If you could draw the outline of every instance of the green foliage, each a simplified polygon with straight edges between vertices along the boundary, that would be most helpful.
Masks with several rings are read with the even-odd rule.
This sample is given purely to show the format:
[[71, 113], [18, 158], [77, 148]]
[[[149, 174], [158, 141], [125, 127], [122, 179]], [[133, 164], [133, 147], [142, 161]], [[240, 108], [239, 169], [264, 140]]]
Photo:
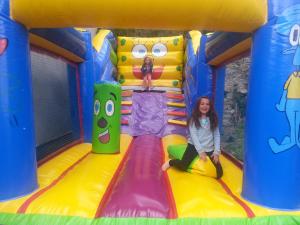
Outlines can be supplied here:
[[169, 36], [186, 35], [187, 31], [179, 30], [178, 31], [172, 30], [153, 30], [135, 29], [112, 29], [112, 32], [117, 36], [139, 37], [162, 37]]

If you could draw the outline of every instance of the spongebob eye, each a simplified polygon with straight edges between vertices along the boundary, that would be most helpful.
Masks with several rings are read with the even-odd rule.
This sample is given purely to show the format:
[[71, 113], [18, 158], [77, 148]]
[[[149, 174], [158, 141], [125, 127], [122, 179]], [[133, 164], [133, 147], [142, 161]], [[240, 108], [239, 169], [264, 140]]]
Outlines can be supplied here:
[[152, 54], [157, 57], [161, 57], [166, 55], [167, 53], [167, 48], [164, 44], [160, 43], [155, 44], [152, 48]]
[[114, 102], [112, 100], [108, 100], [106, 103], [106, 108], [105, 106], [106, 111], [106, 115], [108, 116], [112, 116], [114, 112]]
[[290, 32], [290, 38], [289, 36], [290, 43], [292, 46], [296, 46], [296, 45], [300, 44], [300, 39], [299, 41], [300, 37], [299, 39], [300, 35], [300, 26], [296, 24], [292, 27], [292, 28]]
[[147, 49], [144, 45], [140, 44], [138, 44], [134, 46], [132, 50], [132, 55], [136, 58], [144, 58], [147, 54]]
[[99, 114], [100, 110], [100, 104], [99, 100], [95, 100], [94, 107], [94, 115], [98, 116], [97, 115]]

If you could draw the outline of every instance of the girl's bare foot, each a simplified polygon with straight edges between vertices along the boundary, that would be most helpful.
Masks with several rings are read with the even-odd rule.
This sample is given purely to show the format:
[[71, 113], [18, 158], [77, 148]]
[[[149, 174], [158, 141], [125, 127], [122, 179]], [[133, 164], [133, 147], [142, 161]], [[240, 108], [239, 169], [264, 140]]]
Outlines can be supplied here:
[[170, 168], [170, 164], [169, 163], [170, 159], [169, 161], [165, 162], [162, 166], [161, 168], [163, 172], [164, 171], [165, 171]]

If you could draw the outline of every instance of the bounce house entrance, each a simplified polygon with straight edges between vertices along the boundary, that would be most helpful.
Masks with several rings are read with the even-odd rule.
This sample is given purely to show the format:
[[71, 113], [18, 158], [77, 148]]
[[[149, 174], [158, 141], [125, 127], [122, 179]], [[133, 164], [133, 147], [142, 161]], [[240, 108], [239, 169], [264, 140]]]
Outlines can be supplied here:
[[[29, 0], [1, 0], [0, 7], [0, 128], [2, 132], [0, 158], [0, 224], [11, 225], [134, 225], [138, 224], [165, 225], [202, 225], [279, 224], [291, 225], [300, 223], [299, 172], [297, 168], [300, 155], [299, 146], [299, 101], [300, 29], [299, 22], [300, 6], [298, 0], [283, 1], [275, 0], [213, 0], [207, 1], [183, 0], [161, 1], [91, 0], [83, 1], [55, 0], [51, 1]], [[225, 65], [231, 60], [251, 50], [252, 58], [249, 87], [244, 165], [225, 152], [219, 155], [224, 174], [219, 180], [216, 163], [198, 154], [184, 171], [172, 167], [165, 171], [161, 165], [173, 158], [180, 159], [187, 147], [187, 120], [200, 96], [208, 96], [209, 103], [213, 103], [220, 119], [224, 102], [224, 77]], [[61, 27], [82, 27], [87, 26], [103, 27], [192, 30], [184, 36], [146, 38], [115, 36], [112, 31], [100, 29], [94, 38], [87, 30]], [[36, 100], [32, 96], [29, 44], [46, 52], [48, 61], [59, 62], [64, 69], [53, 68], [58, 73], [52, 74], [42, 66], [33, 67]], [[152, 87], [145, 91], [141, 67], [147, 56], [153, 60]], [[44, 107], [33, 109], [34, 100], [38, 104], [55, 104], [51, 111]], [[36, 162], [36, 145], [43, 161]], [[198, 30], [215, 30], [220, 32], [202, 33]], [[48, 95], [38, 93], [48, 90], [55, 92]], [[45, 111], [45, 116], [37, 115], [40, 109]], [[39, 134], [35, 141], [35, 124]], [[42, 55], [33, 53], [36, 61]], [[47, 128], [43, 127], [43, 121], [48, 121]], [[45, 82], [55, 75], [57, 79]], [[33, 118], [42, 122], [36, 125]], [[50, 120], [54, 113], [57, 120]], [[200, 121], [209, 128], [207, 121]]]

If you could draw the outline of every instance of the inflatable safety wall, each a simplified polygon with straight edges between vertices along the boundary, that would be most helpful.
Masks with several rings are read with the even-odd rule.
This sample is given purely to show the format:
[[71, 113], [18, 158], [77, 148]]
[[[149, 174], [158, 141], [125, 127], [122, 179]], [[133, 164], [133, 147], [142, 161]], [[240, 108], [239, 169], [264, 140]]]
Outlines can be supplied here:
[[93, 48], [94, 68], [95, 82], [97, 83], [101, 81], [113, 81], [117, 79], [117, 72], [116, 68], [117, 62], [117, 57], [115, 51], [116, 44], [116, 40], [112, 32], [108, 30], [100, 30], [97, 34], [93, 39]]
[[190, 115], [192, 110], [193, 104], [196, 100], [198, 91], [197, 88], [197, 82], [199, 78], [200, 74], [197, 73], [197, 61], [200, 43], [202, 34], [198, 31], [190, 31], [187, 36], [186, 39], [186, 47], [184, 57], [184, 63], [185, 61], [184, 70], [184, 83], [183, 87], [185, 95], [185, 101], [187, 108], [186, 108], [188, 115]]

